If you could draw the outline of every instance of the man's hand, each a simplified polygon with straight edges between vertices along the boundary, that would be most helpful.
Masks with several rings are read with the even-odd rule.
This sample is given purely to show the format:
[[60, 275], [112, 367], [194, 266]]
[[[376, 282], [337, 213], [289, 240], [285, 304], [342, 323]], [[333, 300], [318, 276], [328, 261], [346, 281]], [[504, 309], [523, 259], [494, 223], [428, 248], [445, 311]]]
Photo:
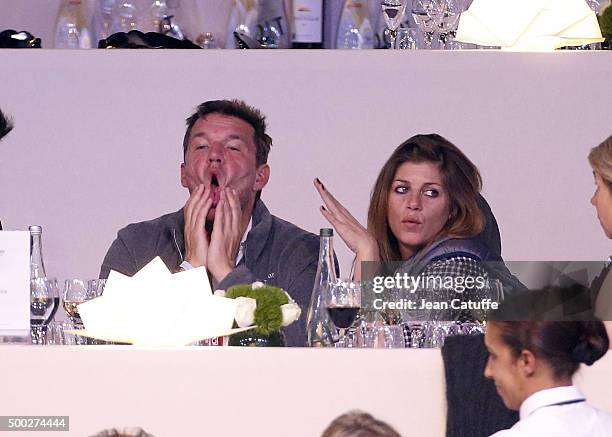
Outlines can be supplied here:
[[241, 224], [242, 212], [236, 191], [228, 188], [222, 190], [220, 199], [215, 212], [215, 217], [213, 229], [208, 250], [208, 269], [216, 280], [220, 282], [235, 268], [235, 260], [238, 253], [243, 232]]
[[194, 267], [206, 266], [209, 247], [208, 238], [205, 228], [206, 217], [212, 205], [212, 199], [210, 196], [210, 189], [200, 184], [192, 192], [184, 208], [185, 227], [184, 232], [186, 255], [185, 259]]

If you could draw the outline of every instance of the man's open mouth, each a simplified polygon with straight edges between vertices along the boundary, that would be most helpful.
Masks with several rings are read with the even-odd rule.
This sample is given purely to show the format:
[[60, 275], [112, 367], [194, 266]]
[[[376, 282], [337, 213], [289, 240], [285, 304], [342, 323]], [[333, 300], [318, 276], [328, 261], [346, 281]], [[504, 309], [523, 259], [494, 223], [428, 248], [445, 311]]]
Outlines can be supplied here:
[[218, 178], [216, 174], [212, 174], [210, 183], [210, 187], [211, 191], [210, 195], [212, 199], [213, 203], [213, 207], [217, 205], [219, 201], [220, 197], [220, 183]]

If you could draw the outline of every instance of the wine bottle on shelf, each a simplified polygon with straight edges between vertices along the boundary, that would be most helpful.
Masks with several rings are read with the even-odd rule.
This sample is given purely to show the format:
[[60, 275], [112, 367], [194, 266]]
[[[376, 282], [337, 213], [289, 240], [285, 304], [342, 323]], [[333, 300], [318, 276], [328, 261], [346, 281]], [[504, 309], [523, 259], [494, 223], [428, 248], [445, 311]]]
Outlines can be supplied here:
[[324, 0], [293, 0], [292, 15], [293, 22], [292, 43], [292, 48], [297, 49], [322, 49], [324, 37]]
[[287, 18], [286, 5], [284, 0], [255, 0], [254, 9], [256, 16], [254, 27], [250, 36], [255, 37], [260, 43], [262, 48], [275, 48], [286, 49], [290, 47], [290, 27]]
[[116, 0], [97, 0], [90, 26], [94, 42], [95, 42], [94, 46], [97, 47], [99, 41], [106, 39], [113, 33], [113, 12]]
[[367, 0], [345, 0], [342, 11], [337, 31], [336, 48], [341, 49], [370, 49], [374, 47], [374, 33], [371, 22]]
[[336, 279], [336, 273], [335, 262], [333, 252], [333, 230], [328, 228], [322, 228], [320, 231], [320, 244], [318, 264], [313, 290], [307, 316], [307, 328], [308, 346], [313, 347], [325, 347], [333, 345], [336, 335], [336, 330], [330, 319], [329, 313], [326, 309], [324, 295], [330, 283]]
[[54, 42], [54, 47], [64, 49], [91, 48], [91, 37], [88, 29], [86, 25], [86, 9], [83, 0], [62, 0], [58, 12], [56, 19]]

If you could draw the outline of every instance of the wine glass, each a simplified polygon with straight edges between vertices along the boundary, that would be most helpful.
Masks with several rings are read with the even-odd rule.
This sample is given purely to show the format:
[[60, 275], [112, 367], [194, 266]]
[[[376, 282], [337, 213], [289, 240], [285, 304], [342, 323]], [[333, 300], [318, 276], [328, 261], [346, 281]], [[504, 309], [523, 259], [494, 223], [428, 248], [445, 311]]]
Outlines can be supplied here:
[[90, 299], [92, 296], [88, 288], [87, 283], [79, 279], [67, 279], [64, 284], [63, 297], [63, 307], [73, 324], [78, 327], [82, 327], [82, 321], [78, 312], [78, 305]]
[[88, 281], [87, 285], [88, 293], [88, 298], [92, 299], [98, 297], [100, 297], [103, 293], [104, 288], [106, 283], [106, 279], [93, 279]]
[[346, 329], [350, 328], [356, 320], [361, 306], [361, 284], [357, 282], [344, 281], [339, 279], [329, 284], [325, 291], [325, 305], [334, 324], [339, 331], [340, 338], [344, 338]]
[[44, 344], [46, 333], [46, 326], [52, 318], [55, 301], [53, 295], [53, 287], [51, 281], [47, 278], [36, 278], [30, 280], [30, 317], [32, 341], [33, 344]]
[[417, 44], [416, 41], [416, 29], [412, 28], [398, 28], [398, 33], [396, 41], [396, 49], [405, 50], [409, 50], [416, 49]]
[[440, 48], [445, 49], [449, 48], [449, 42], [453, 40], [456, 33], [460, 15], [463, 11], [463, 0], [436, 0], [437, 7], [435, 8], [434, 19], [439, 35]]
[[382, 0], [381, 5], [383, 17], [389, 30], [390, 40], [390, 45], [391, 49], [396, 49], [396, 45], [397, 31], [400, 26], [407, 4], [407, 0]]
[[430, 50], [432, 47], [433, 35], [436, 29], [436, 23], [433, 16], [437, 13], [436, 8], [436, 4], [434, 0], [412, 0], [412, 10], [411, 12], [415, 22], [424, 36], [425, 48]]

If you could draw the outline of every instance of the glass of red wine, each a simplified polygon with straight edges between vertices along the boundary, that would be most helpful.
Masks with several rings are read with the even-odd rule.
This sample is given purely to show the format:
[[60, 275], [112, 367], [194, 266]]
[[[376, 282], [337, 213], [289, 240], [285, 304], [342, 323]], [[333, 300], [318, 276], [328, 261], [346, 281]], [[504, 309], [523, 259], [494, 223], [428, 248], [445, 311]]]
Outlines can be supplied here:
[[351, 327], [357, 319], [361, 306], [361, 284], [357, 281], [348, 281], [339, 279], [331, 283], [325, 290], [325, 304], [331, 319], [334, 324], [339, 331], [340, 341], [343, 341], [347, 329]]

